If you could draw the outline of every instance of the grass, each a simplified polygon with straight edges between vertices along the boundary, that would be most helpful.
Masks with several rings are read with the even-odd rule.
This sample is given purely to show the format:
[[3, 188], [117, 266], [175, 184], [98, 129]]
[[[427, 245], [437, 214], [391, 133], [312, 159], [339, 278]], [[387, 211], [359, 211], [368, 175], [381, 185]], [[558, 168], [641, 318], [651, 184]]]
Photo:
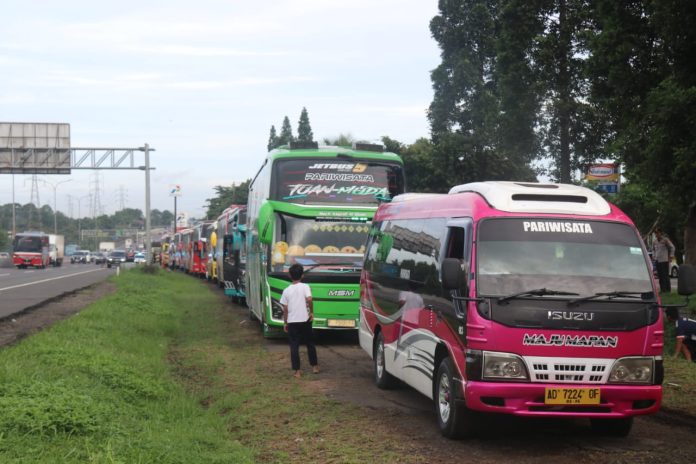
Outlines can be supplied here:
[[[696, 416], [696, 363], [686, 361], [683, 357], [674, 359], [675, 329], [673, 324], [665, 320], [665, 346], [664, 355], [665, 377], [663, 385], [663, 406], [668, 409], [681, 412]], [[685, 303], [685, 298], [674, 293], [661, 295], [662, 304], [681, 304]], [[694, 317], [696, 313], [696, 297], [691, 297], [688, 307], [679, 309], [682, 316]]]
[[181, 274], [162, 272], [151, 274], [132, 269], [115, 278], [119, 291], [49, 329], [0, 352], [0, 463], [118, 463], [371, 462], [427, 462], [412, 444], [396, 437], [384, 421], [368, 411], [332, 401], [313, 391], [311, 381], [291, 379], [286, 354], [268, 353], [257, 330], [247, 327], [247, 320], [201, 282]]

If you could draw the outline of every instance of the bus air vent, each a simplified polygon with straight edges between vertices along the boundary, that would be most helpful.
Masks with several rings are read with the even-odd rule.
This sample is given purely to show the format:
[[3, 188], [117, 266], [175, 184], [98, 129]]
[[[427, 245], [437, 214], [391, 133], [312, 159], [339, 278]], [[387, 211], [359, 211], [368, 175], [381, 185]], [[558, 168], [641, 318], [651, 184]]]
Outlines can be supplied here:
[[292, 149], [318, 149], [318, 142], [314, 141], [291, 141], [289, 145], [291, 150]]

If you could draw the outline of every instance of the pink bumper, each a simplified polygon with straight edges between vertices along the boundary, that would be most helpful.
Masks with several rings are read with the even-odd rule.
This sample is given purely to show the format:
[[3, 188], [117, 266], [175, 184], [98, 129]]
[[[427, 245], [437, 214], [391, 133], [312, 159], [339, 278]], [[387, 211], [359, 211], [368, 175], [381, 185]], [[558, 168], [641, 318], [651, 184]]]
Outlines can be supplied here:
[[[527, 383], [498, 383], [470, 381], [465, 384], [464, 389], [466, 404], [470, 409], [494, 413], [501, 413], [522, 416], [617, 418], [654, 413], [659, 410], [662, 396], [662, 389], [661, 385], [639, 386], [610, 385], [531, 384]], [[576, 387], [600, 387], [600, 405], [573, 405], [561, 406], [544, 404], [545, 387], [569, 388]]]

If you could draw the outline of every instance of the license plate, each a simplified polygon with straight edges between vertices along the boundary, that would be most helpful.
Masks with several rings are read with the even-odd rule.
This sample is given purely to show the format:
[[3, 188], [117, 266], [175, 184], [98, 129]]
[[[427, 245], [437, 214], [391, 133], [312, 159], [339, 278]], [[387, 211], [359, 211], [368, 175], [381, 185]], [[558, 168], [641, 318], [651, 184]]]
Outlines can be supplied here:
[[545, 404], [550, 405], [596, 405], [600, 404], [600, 388], [545, 388]]
[[355, 320], [340, 320], [330, 319], [326, 322], [329, 327], [344, 327], [351, 328], [355, 327]]

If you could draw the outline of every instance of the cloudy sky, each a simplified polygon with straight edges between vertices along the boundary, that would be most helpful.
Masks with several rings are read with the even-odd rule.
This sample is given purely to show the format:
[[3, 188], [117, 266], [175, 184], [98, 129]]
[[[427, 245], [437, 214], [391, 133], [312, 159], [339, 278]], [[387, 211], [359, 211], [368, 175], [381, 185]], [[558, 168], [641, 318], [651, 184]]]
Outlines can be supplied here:
[[[138, 147], [147, 142], [157, 150], [152, 157], [152, 208], [173, 209], [167, 188], [176, 182], [183, 187], [178, 209], [200, 218], [214, 185], [229, 185], [253, 176], [264, 157], [271, 124], [279, 129], [285, 114], [290, 118], [295, 132], [302, 106], [307, 107], [316, 140], [349, 132], [354, 138], [375, 140], [384, 134], [408, 144], [429, 133], [425, 112], [433, 96], [429, 73], [439, 62], [439, 50], [429, 31], [429, 21], [437, 12], [437, 0], [264, 0], [254, 1], [215, 0], [150, 2], [125, 0], [117, 1], [3, 1], [0, 60], [0, 122], [58, 122], [71, 124], [72, 147]], [[57, 187], [58, 209], [69, 215], [69, 194], [73, 197], [72, 216], [78, 215], [78, 197], [83, 216], [89, 208], [87, 196], [98, 175], [103, 212], [112, 213], [125, 196], [128, 207], [144, 208], [144, 175], [139, 171], [76, 171], [70, 176], [41, 176], [51, 183], [71, 179]], [[30, 202], [30, 176], [15, 176], [16, 201]], [[0, 203], [12, 202], [11, 175], [0, 175]], [[53, 203], [53, 188], [40, 183], [40, 203]]]

